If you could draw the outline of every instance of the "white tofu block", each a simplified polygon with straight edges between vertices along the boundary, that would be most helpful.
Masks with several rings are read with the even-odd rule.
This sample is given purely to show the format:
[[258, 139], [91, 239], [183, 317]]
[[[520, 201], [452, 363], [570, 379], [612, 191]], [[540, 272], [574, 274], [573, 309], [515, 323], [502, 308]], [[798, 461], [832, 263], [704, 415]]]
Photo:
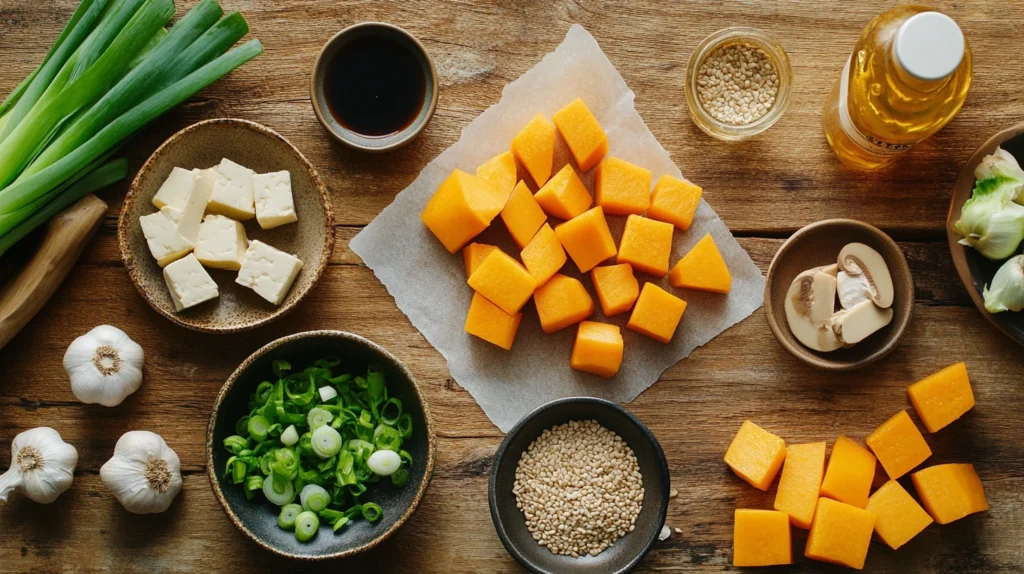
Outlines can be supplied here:
[[168, 219], [177, 226], [180, 221], [182, 213], [180, 209], [173, 207], [169, 206], [165, 206], [160, 209], [160, 213]]
[[197, 172], [197, 177], [195, 183], [196, 186], [203, 186], [212, 196], [213, 189], [217, 179], [219, 176], [216, 166], [210, 168], [201, 170], [197, 169], [192, 171]]
[[255, 217], [253, 182], [254, 171], [225, 158], [216, 168], [218, 175], [207, 210], [211, 213], [227, 216], [239, 220], [247, 220]]
[[178, 234], [195, 244], [198, 240], [199, 228], [211, 198], [213, 189], [209, 184], [209, 176], [204, 173], [209, 170], [197, 170], [197, 180], [190, 193], [181, 211], [182, 212], [177, 225]]
[[175, 308], [178, 312], [218, 297], [219, 293], [217, 285], [193, 253], [168, 265], [162, 272]]
[[194, 244], [178, 234], [175, 224], [163, 214], [159, 212], [140, 217], [140, 223], [151, 253], [161, 267], [165, 267], [170, 263], [184, 256], [192, 251]]
[[195, 180], [195, 172], [178, 167], [174, 167], [169, 176], [161, 186], [152, 200], [153, 205], [159, 209], [168, 206], [180, 209], [184, 206], [186, 200], [193, 187]]
[[236, 283], [251, 288], [261, 296], [273, 304], [278, 305], [282, 302], [303, 265], [302, 261], [295, 256], [284, 252], [257, 240], [251, 241], [242, 261]]
[[194, 254], [199, 261], [207, 267], [232, 270], [240, 270], [242, 259], [248, 247], [248, 243], [243, 225], [238, 221], [219, 215], [207, 215], [200, 226]]
[[297, 221], [297, 217], [294, 206], [290, 175], [290, 171], [281, 171], [264, 174], [256, 174], [253, 179], [256, 218], [262, 229], [271, 229], [289, 223]]

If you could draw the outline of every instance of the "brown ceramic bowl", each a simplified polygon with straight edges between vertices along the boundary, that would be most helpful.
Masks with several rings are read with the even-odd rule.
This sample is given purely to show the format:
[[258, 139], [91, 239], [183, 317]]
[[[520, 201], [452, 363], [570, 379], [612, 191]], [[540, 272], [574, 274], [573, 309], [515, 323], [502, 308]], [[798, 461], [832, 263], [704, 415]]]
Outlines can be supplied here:
[[[319, 560], [349, 556], [374, 547], [387, 538], [411, 516], [424, 495], [432, 475], [436, 449], [434, 430], [429, 410], [410, 372], [390, 353], [378, 345], [360, 336], [340, 331], [312, 331], [287, 336], [267, 344], [244, 361], [227, 380], [217, 397], [209, 422], [207, 438], [207, 472], [215, 495], [233, 524], [260, 546], [283, 556], [305, 560]], [[412, 457], [408, 481], [401, 487], [395, 487], [387, 480], [371, 485], [363, 497], [380, 505], [384, 514], [376, 523], [358, 518], [336, 533], [323, 522], [316, 537], [306, 542], [299, 542], [292, 531], [282, 530], [277, 523], [279, 508], [266, 501], [261, 493], [248, 501], [241, 487], [224, 476], [223, 472], [230, 454], [223, 446], [224, 438], [236, 434], [236, 422], [249, 413], [249, 398], [262, 380], [273, 380], [272, 361], [279, 359], [286, 360], [297, 369], [311, 365], [315, 360], [332, 356], [343, 361], [333, 372], [364, 373], [370, 362], [383, 365], [388, 394], [401, 400], [404, 412], [413, 415], [413, 435], [401, 445]]]
[[[200, 122], [179, 131], [158, 148], [142, 167], [127, 193], [118, 223], [118, 238], [122, 259], [132, 281], [143, 298], [158, 312], [175, 323], [194, 330], [215, 333], [237, 332], [261, 326], [286, 314], [315, 286], [326, 267], [334, 242], [334, 220], [327, 189], [316, 170], [296, 148], [277, 132], [254, 122], [238, 119], [213, 119]], [[263, 231], [254, 219], [244, 223], [249, 240], [257, 239], [300, 258], [304, 265], [288, 294], [280, 306], [271, 304], [251, 290], [235, 283], [237, 272], [213, 269], [208, 271], [218, 285], [220, 295], [217, 299], [180, 312], [175, 311], [161, 269], [151, 255], [139, 223], [139, 217], [156, 212], [151, 200], [174, 166], [203, 169], [216, 165], [225, 157], [260, 173], [284, 170], [290, 171], [298, 222]]]
[[[432, 60], [423, 45], [412, 34], [395, 25], [379, 22], [363, 22], [343, 29], [324, 44], [315, 62], [311, 78], [310, 93], [314, 111], [318, 119], [331, 136], [341, 143], [352, 148], [369, 152], [386, 152], [402, 147], [419, 135], [433, 116], [438, 100], [438, 76]], [[403, 44], [416, 56], [425, 77], [424, 102], [418, 114], [408, 126], [394, 134], [378, 137], [367, 136], [353, 131], [340, 124], [331, 113], [325, 97], [324, 86], [327, 67], [339, 50], [354, 40], [372, 35], [387, 37]]]
[[[839, 371], [858, 369], [881, 359], [893, 351], [905, 333], [913, 312], [914, 298], [914, 285], [906, 258], [895, 242], [880, 230], [866, 223], [848, 219], [830, 219], [811, 224], [797, 231], [779, 249], [769, 267], [764, 295], [766, 316], [771, 329], [782, 346], [793, 355], [808, 364], [821, 369]], [[894, 285], [893, 319], [890, 324], [854, 346], [827, 353], [814, 351], [800, 343], [790, 330], [784, 309], [786, 295], [791, 284], [798, 274], [808, 269], [835, 263], [842, 247], [851, 242], [862, 242], [878, 251], [888, 266]]]
[[952, 225], [960, 218], [963, 205], [971, 197], [975, 183], [974, 171], [983, 157], [992, 153], [999, 145], [1020, 160], [1024, 160], [1024, 122], [997, 134], [984, 143], [971, 157], [962, 169], [956, 181], [947, 220], [947, 234], [952, 257], [960, 278], [970, 296], [982, 314], [994, 325], [1018, 343], [1024, 345], [1024, 311], [1018, 312], [989, 313], [984, 307], [983, 290], [985, 285], [989, 283], [1004, 261], [991, 261], [973, 249], [958, 243], [961, 238]]

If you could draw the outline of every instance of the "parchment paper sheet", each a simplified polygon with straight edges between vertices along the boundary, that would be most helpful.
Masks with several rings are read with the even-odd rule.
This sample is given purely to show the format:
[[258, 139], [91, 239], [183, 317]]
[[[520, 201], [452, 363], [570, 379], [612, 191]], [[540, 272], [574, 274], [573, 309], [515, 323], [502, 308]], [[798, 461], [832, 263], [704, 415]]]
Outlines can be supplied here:
[[[582, 98], [609, 135], [610, 154], [652, 170], [655, 182], [663, 173], [681, 178], [680, 171], [634, 109], [634, 95], [586, 29], [573, 24], [561, 46], [504, 89], [501, 100], [468, 124], [459, 140], [424, 168], [419, 177], [351, 241], [350, 247], [373, 270], [411, 322], [446, 359], [453, 378], [473, 396], [490, 419], [505, 433], [527, 413], [550, 400], [572, 396], [593, 396], [628, 403], [657, 380], [660, 374], [699, 346], [746, 317], [763, 304], [764, 277], [709, 205], [702, 200], [692, 226], [685, 234], [675, 230], [672, 265], [708, 232], [712, 234], [733, 276], [732, 292], [726, 295], [672, 289], [667, 278], [657, 282], [689, 303], [672, 343], [665, 345], [624, 329], [629, 312], [607, 320], [622, 327], [625, 349], [623, 365], [616, 376], [608, 380], [569, 369], [569, 357], [577, 328], [571, 327], [549, 336], [542, 333], [533, 305], [529, 302], [513, 348], [509, 353], [464, 332], [464, 323], [473, 293], [466, 283], [462, 254], [450, 255], [419, 219], [419, 214], [442, 181], [456, 168], [472, 173], [479, 164], [508, 149], [510, 141], [538, 111], [548, 117], [578, 96]], [[499, 219], [475, 241], [498, 245], [515, 257], [519, 252]], [[609, 223], [618, 244], [625, 217], [609, 216]], [[563, 144], [559, 144], [553, 173], [569, 160]], [[562, 272], [580, 278], [579, 271], [570, 259]], [[592, 320], [605, 321], [598, 304]], [[589, 277], [582, 280], [597, 302]], [[654, 278], [638, 272], [641, 284]], [[582, 179], [592, 191], [589, 172]]]

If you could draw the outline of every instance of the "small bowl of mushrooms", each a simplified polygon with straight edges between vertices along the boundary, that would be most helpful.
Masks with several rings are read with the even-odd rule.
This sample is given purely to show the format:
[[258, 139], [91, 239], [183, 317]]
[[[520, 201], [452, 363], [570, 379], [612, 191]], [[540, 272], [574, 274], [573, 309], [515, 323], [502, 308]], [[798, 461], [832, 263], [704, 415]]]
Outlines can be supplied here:
[[879, 229], [862, 222], [846, 219], [830, 219], [811, 224], [794, 233], [780, 248], [769, 267], [765, 290], [765, 309], [770, 328], [785, 349], [799, 359], [817, 368], [838, 371], [858, 369], [887, 356], [897, 345], [905, 333], [913, 312], [914, 284], [906, 258], [896, 243]]

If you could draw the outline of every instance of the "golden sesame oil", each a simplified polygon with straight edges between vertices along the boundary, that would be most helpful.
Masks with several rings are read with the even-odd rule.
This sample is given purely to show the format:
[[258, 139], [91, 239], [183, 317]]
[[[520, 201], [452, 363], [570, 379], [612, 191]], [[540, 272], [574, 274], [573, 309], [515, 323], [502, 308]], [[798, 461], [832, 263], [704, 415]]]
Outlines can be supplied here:
[[970, 86], [972, 70], [970, 49], [959, 27], [947, 16], [924, 6], [909, 5], [895, 8], [880, 15], [864, 29], [842, 74], [827, 98], [823, 111], [823, 124], [828, 143], [842, 162], [858, 169], [876, 169], [894, 162], [914, 145], [938, 131], [955, 116], [963, 104]]

